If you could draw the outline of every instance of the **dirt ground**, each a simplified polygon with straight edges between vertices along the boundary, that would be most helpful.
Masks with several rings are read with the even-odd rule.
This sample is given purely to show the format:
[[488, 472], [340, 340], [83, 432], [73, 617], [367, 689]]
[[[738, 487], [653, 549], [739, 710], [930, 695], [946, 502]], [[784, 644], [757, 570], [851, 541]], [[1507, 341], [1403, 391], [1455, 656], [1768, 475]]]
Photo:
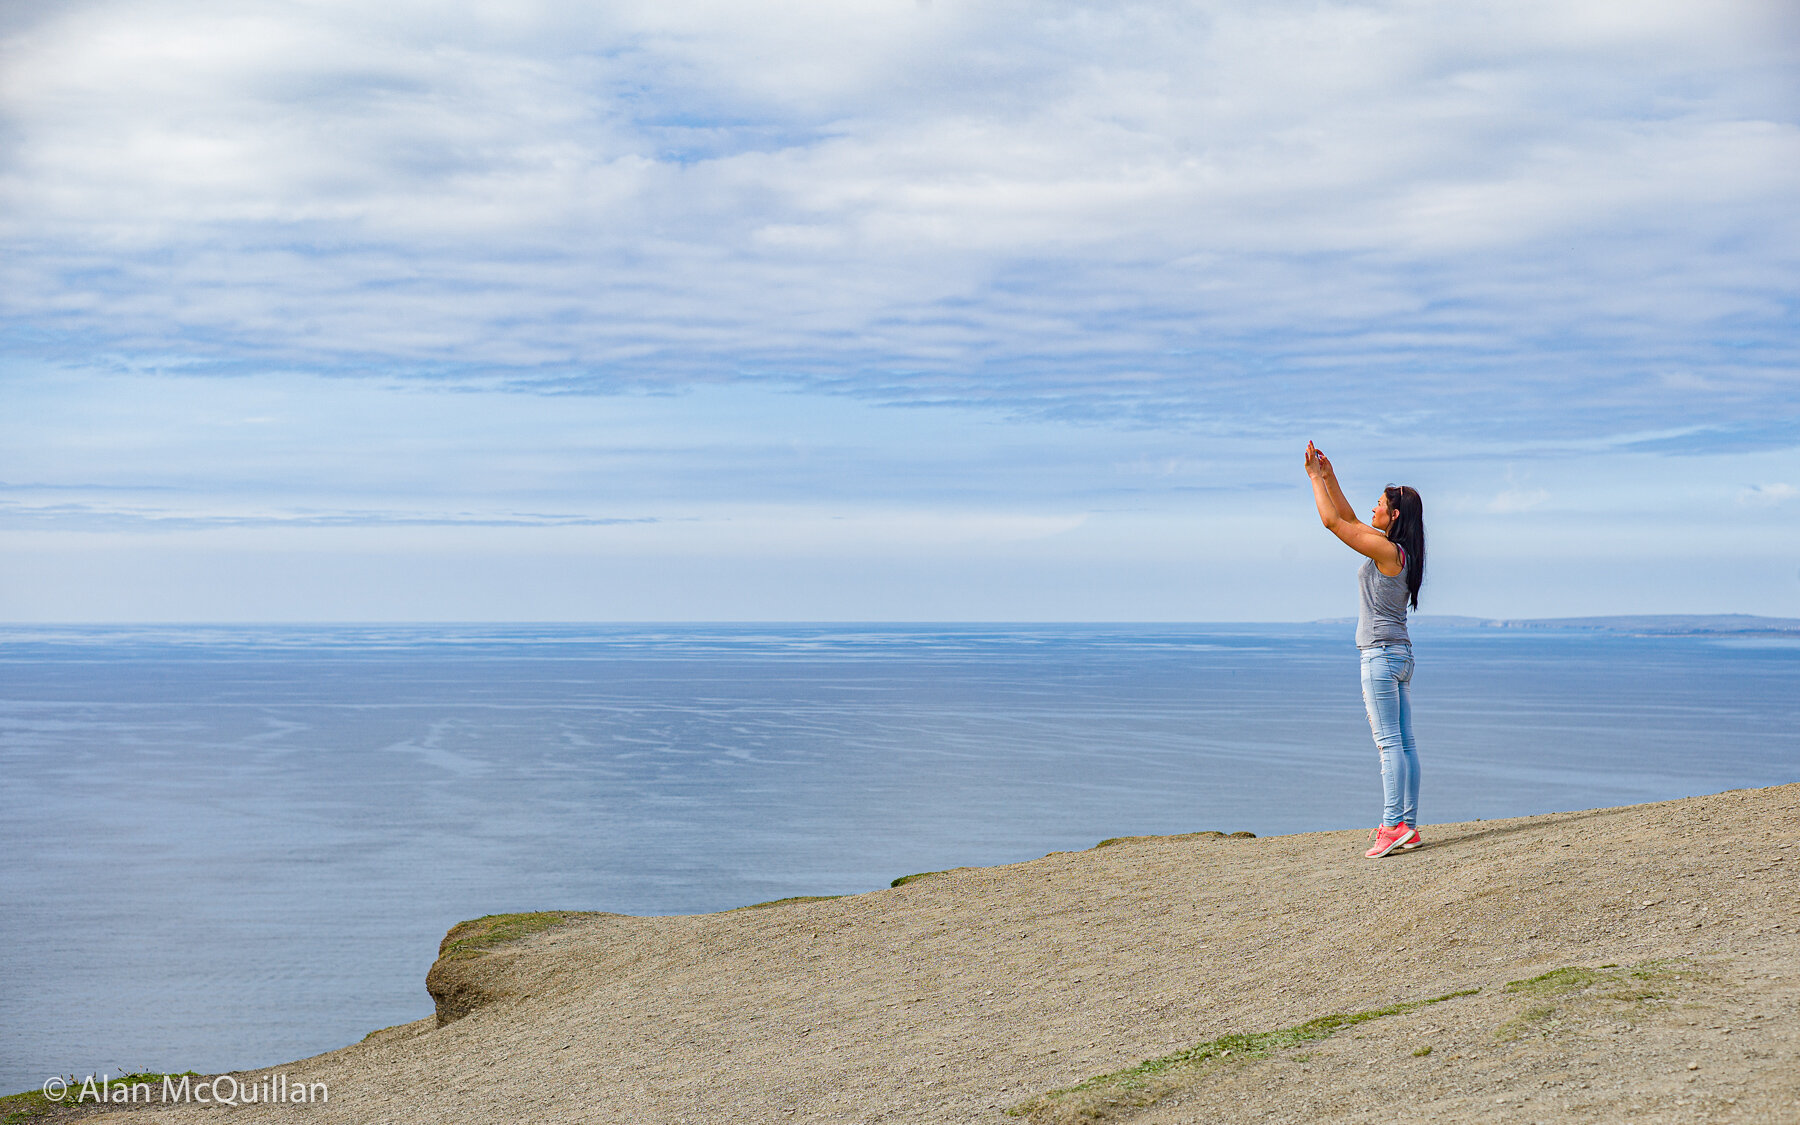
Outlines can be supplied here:
[[[1800, 784], [1639, 806], [1423, 828], [1427, 846], [1374, 862], [1362, 858], [1365, 833], [1320, 833], [1257, 839], [1149, 838], [997, 868], [963, 869], [865, 895], [703, 916], [578, 918], [476, 957], [489, 1002], [443, 1028], [428, 1019], [310, 1059], [236, 1077], [328, 1083], [326, 1104], [142, 1109], [87, 1119], [105, 1123], [335, 1122], [926, 1123], [1127, 1120], [1148, 1125], [1254, 1122], [1800, 1122]], [[1232, 1033], [1275, 1031], [1334, 1013], [1364, 1011], [1473, 989], [1478, 992], [1358, 1024], [1312, 1042], [1173, 1070], [1119, 1096], [1041, 1095]]]

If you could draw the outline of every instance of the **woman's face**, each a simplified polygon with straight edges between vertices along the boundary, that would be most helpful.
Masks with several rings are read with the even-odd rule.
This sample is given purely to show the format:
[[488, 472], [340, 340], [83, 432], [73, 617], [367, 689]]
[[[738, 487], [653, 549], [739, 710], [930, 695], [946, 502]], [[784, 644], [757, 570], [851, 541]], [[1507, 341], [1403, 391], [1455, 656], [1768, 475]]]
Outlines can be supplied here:
[[1371, 515], [1371, 524], [1375, 529], [1385, 532], [1390, 528], [1393, 522], [1394, 512], [1389, 508], [1387, 498], [1385, 492], [1380, 495]]

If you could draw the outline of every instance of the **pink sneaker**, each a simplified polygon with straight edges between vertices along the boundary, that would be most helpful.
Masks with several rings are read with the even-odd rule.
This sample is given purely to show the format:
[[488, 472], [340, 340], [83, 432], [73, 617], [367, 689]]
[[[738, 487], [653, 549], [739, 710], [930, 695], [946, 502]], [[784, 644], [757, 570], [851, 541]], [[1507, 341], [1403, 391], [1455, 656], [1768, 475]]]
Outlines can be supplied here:
[[1411, 825], [1407, 825], [1412, 831], [1412, 837], [1400, 845], [1402, 850], [1412, 850], [1422, 845], [1422, 837], [1415, 826]]
[[1365, 853], [1367, 858], [1379, 858], [1384, 857], [1416, 835], [1415, 831], [1403, 824], [1392, 826], [1379, 826], [1373, 833], [1374, 846]]

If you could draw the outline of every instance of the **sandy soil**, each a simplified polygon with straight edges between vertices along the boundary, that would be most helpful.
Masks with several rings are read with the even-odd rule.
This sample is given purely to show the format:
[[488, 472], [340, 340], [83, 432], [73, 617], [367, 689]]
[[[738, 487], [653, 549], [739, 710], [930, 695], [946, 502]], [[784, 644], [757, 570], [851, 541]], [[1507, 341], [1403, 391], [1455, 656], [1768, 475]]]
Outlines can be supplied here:
[[[1374, 862], [1361, 858], [1365, 833], [1322, 833], [1258, 839], [1157, 837], [991, 869], [967, 869], [852, 898], [701, 916], [580, 919], [503, 947], [484, 968], [501, 999], [441, 1028], [429, 1019], [275, 1071], [330, 1085], [327, 1105], [144, 1109], [93, 1119], [106, 1122], [724, 1122], [999, 1123], [1034, 1096], [1226, 1034], [1287, 1028], [1316, 1017], [1480, 988], [1480, 993], [1388, 1017], [1265, 1058], [1225, 1059], [1183, 1074], [1154, 1105], [1116, 1111], [1145, 1125], [1211, 1122], [1537, 1121], [1800, 1122], [1800, 784], [1626, 808], [1425, 827], [1427, 847]], [[1546, 998], [1505, 987], [1564, 966], [1605, 966], [1615, 984], [1636, 967], [1655, 980], [1635, 994], [1609, 985]], [[1079, 1105], [1037, 1101], [1036, 1120], [1080, 1120]]]

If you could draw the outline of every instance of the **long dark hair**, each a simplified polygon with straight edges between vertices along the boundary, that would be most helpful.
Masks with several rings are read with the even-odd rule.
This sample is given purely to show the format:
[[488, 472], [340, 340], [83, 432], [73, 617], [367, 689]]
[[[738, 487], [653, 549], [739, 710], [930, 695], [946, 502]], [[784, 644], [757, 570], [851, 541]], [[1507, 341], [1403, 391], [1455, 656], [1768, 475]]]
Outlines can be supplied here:
[[1405, 577], [1412, 608], [1416, 609], [1418, 604], [1418, 592], [1422, 583], [1426, 558], [1425, 532], [1421, 499], [1417, 491], [1409, 486], [1388, 485], [1384, 490], [1387, 506], [1393, 514], [1393, 521], [1387, 530], [1387, 538], [1401, 547], [1405, 556]]

